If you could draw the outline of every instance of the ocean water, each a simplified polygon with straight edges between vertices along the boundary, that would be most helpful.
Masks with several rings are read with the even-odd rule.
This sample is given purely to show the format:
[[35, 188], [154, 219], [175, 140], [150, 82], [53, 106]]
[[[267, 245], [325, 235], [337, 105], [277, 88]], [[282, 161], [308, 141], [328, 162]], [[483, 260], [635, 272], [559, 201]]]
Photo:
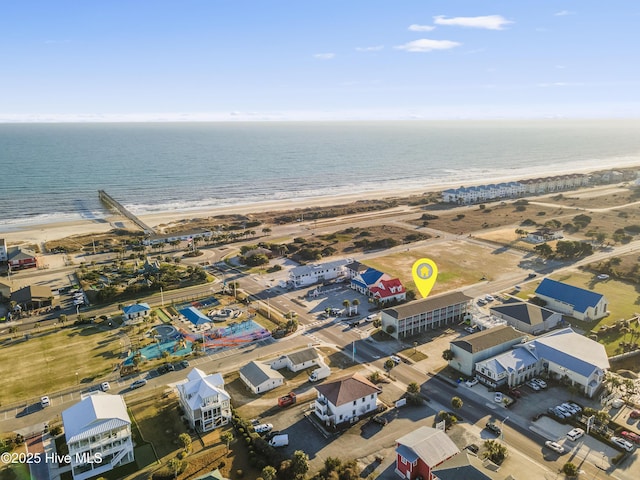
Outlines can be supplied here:
[[0, 232], [22, 226], [82, 218], [100, 218], [107, 215], [98, 199], [97, 189], [104, 189], [137, 214], [196, 209], [273, 200], [305, 198], [381, 190], [406, 191], [448, 184], [465, 185], [494, 182], [503, 178], [551, 175], [571, 171], [640, 165], [640, 120], [543, 120], [535, 121], [362, 122], [234, 123], [148, 123], [0, 124]]

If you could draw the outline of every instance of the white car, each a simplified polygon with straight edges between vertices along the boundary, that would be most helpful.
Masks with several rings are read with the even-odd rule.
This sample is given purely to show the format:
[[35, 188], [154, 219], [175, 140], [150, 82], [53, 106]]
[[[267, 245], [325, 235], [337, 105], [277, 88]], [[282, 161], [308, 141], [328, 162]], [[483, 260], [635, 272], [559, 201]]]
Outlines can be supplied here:
[[477, 304], [482, 305], [486, 305], [487, 303], [487, 301], [485, 299], [481, 298], [477, 300]]
[[401, 358], [395, 355], [391, 355], [390, 358], [396, 365], [400, 364], [402, 362]]
[[466, 386], [468, 387], [472, 387], [477, 384], [478, 384], [478, 380], [477, 378], [473, 378], [466, 381], [465, 382]]
[[537, 378], [533, 378], [531, 381], [539, 385], [542, 389], [546, 389], [547, 388], [547, 384], [546, 382], [542, 380]]
[[620, 398], [617, 398], [612, 401], [611, 406], [614, 408], [620, 408], [624, 405], [624, 401]]
[[611, 442], [629, 452], [633, 451], [634, 447], [632, 443], [628, 441], [623, 438], [613, 436], [615, 437], [611, 437]]
[[579, 413], [579, 410], [577, 409], [572, 405], [568, 403], [563, 403], [559, 406], [570, 412], [572, 413], [570, 414], [575, 414]]
[[44, 408], [49, 407], [51, 403], [50, 404], [50, 400], [48, 396], [42, 396], [41, 399], [41, 407]]
[[584, 430], [580, 428], [575, 428], [571, 430], [565, 435], [570, 439], [570, 440], [575, 441], [584, 435]]
[[103, 392], [107, 392], [110, 388], [110, 386], [109, 382], [102, 382], [100, 386], [100, 388]]
[[500, 392], [496, 392], [494, 396], [494, 402], [498, 403], [502, 403], [504, 398], [503, 394]]
[[598, 280], [605, 280], [609, 279], [609, 275], [607, 274], [599, 274], [597, 277]]
[[495, 298], [492, 295], [488, 294], [487, 295], [486, 294], [484, 298], [487, 302], [491, 302], [494, 301]]
[[535, 391], [540, 391], [541, 389], [541, 388], [537, 383], [532, 381], [529, 381], [525, 384]]
[[561, 454], [565, 452], [565, 450], [563, 446], [558, 443], [554, 441], [545, 441], [545, 446], [554, 451], [557, 453]]
[[267, 433], [273, 430], [273, 425], [269, 423], [265, 423], [267, 424], [260, 424], [255, 426], [254, 429], [255, 432], [260, 434], [263, 433]]

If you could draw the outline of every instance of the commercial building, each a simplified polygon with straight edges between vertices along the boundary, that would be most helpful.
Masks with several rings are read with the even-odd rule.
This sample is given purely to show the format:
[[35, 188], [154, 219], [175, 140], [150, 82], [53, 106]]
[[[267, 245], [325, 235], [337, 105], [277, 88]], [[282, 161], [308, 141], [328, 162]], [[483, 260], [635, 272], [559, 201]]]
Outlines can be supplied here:
[[382, 329], [397, 339], [418, 334], [430, 329], [434, 329], [449, 324], [462, 321], [469, 308], [472, 298], [460, 292], [452, 292], [411, 302], [401, 305], [385, 309], [381, 312]]
[[572, 317], [584, 321], [593, 321], [604, 317], [608, 314], [607, 309], [607, 301], [604, 295], [547, 278], [544, 278], [536, 290], [535, 295], [546, 302], [545, 307], [549, 309]]
[[510, 300], [501, 305], [497, 305], [490, 308], [491, 315], [505, 321], [518, 330], [527, 333], [537, 335], [555, 328], [562, 320], [562, 314], [534, 304], [517, 300]]

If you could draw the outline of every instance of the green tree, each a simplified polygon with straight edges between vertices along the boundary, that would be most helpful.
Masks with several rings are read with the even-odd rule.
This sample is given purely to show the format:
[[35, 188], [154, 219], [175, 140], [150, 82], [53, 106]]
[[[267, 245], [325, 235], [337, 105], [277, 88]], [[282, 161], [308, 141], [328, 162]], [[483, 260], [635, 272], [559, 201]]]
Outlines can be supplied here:
[[227, 432], [223, 432], [220, 436], [221, 441], [225, 443], [227, 453], [229, 450], [229, 446], [234, 437], [233, 433], [230, 431], [225, 431]]
[[381, 379], [382, 378], [379, 371], [376, 370], [369, 375], [368, 378], [372, 383], [377, 384]]
[[394, 361], [390, 359], [387, 359], [384, 364], [384, 367], [387, 372], [390, 372], [395, 366], [396, 365]]
[[187, 433], [183, 433], [179, 435], [178, 440], [180, 445], [181, 445], [185, 452], [189, 452], [191, 451], [192, 443], [191, 436]]
[[454, 358], [454, 354], [452, 350], [448, 349], [446, 350], [444, 350], [442, 354], [442, 358], [447, 361], [449, 361], [453, 359]]
[[412, 382], [408, 384], [406, 393], [407, 397], [407, 400], [411, 403], [415, 405], [421, 403], [422, 399], [420, 387], [417, 382]]
[[537, 245], [533, 248], [535, 252], [542, 257], [547, 258], [551, 256], [552, 256], [553, 252], [552, 248], [546, 243], [541, 243], [543, 244]]
[[461, 409], [463, 405], [463, 403], [462, 399], [456, 396], [454, 396], [451, 400], [451, 407], [457, 410]]
[[293, 454], [291, 459], [290, 470], [293, 479], [298, 480], [304, 479], [309, 469], [309, 457], [304, 451], [300, 450], [296, 450]]
[[267, 465], [262, 469], [261, 473], [261, 477], [265, 480], [276, 480], [277, 476], [277, 471], [273, 466], [269, 465]]
[[507, 450], [506, 446], [495, 440], [485, 440], [484, 445], [486, 450], [483, 455], [497, 465], [501, 465], [505, 458], [506, 458]]
[[567, 462], [562, 468], [562, 472], [569, 477], [574, 477], [578, 475], [578, 468], [574, 463], [570, 462]]

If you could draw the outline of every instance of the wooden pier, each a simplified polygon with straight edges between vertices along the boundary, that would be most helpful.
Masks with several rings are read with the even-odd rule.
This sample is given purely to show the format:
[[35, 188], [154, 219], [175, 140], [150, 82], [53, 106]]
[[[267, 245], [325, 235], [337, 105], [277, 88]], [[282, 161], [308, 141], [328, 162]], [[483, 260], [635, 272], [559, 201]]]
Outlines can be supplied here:
[[155, 230], [143, 222], [137, 217], [129, 211], [120, 203], [103, 190], [98, 190], [99, 198], [103, 204], [104, 204], [110, 209], [116, 211], [130, 220], [140, 228], [144, 231], [145, 234], [150, 235], [155, 234]]

